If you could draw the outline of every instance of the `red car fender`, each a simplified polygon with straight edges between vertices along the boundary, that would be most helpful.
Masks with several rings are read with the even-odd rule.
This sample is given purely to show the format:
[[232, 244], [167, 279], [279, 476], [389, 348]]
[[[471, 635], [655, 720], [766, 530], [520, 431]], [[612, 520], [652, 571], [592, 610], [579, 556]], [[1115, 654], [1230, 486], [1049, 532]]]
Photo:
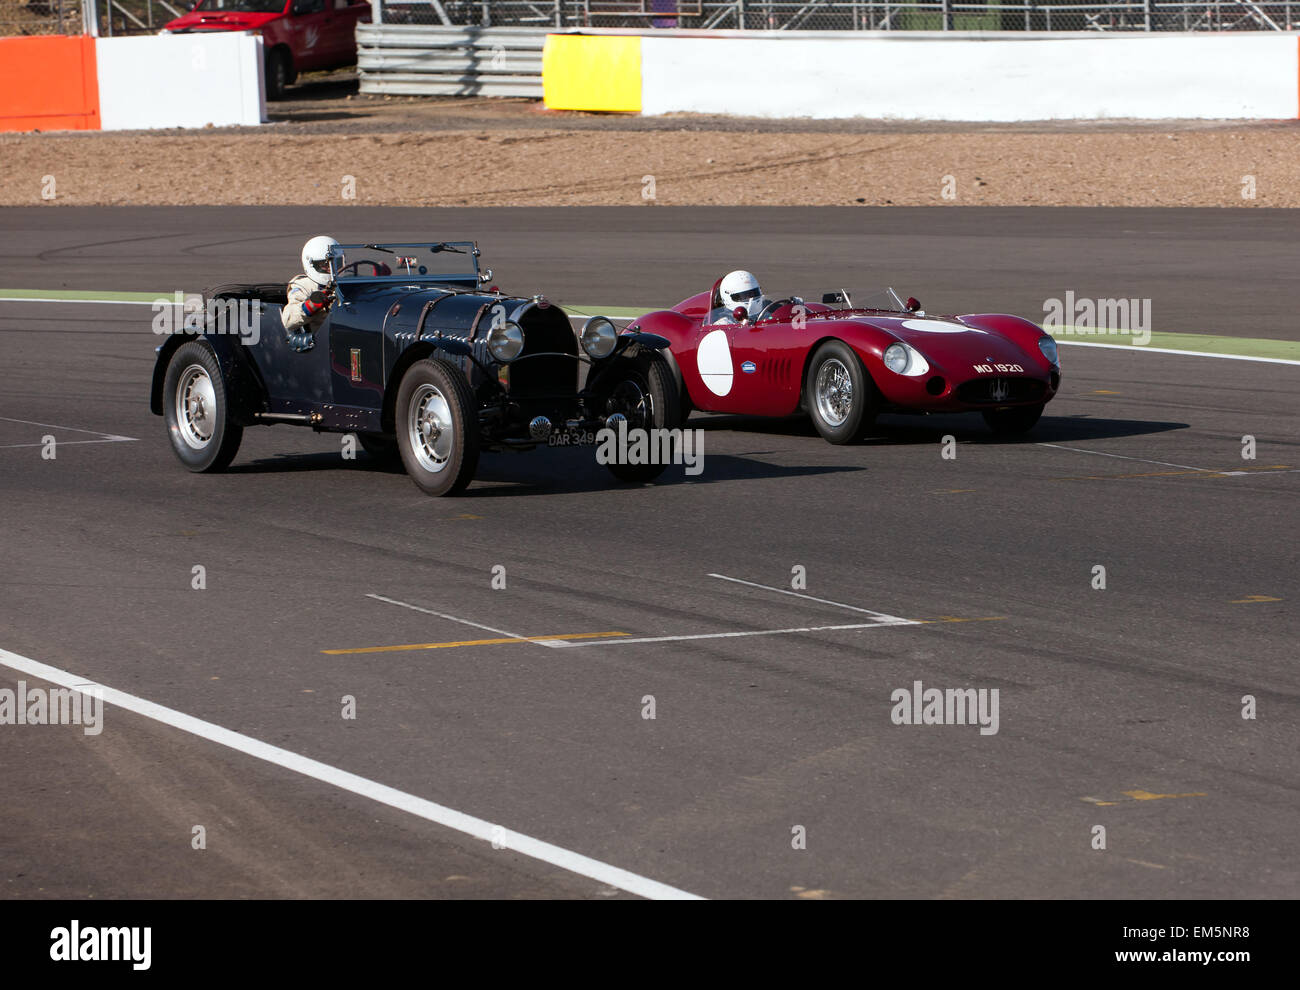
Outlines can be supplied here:
[[957, 320], [968, 325], [999, 334], [1011, 340], [1024, 351], [1028, 357], [1045, 370], [1050, 369], [1050, 364], [1043, 356], [1038, 346], [1039, 339], [1045, 335], [1045, 331], [1037, 325], [1026, 319], [1006, 314], [975, 314], [956, 316]]

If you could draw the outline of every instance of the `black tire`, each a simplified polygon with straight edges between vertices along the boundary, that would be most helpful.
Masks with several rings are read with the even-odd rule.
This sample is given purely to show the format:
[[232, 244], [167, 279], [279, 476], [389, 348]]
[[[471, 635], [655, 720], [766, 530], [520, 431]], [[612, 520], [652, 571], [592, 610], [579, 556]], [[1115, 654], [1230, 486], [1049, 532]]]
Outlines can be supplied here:
[[829, 442], [836, 445], [851, 443], [862, 439], [873, 424], [878, 410], [879, 396], [873, 381], [855, 352], [841, 340], [831, 340], [822, 344], [814, 354], [808, 366], [804, 386], [806, 407], [818, 432]]
[[1012, 436], [1026, 434], [1038, 422], [1044, 410], [1044, 405], [985, 410], [981, 413], [986, 423], [994, 433], [1000, 436]]
[[[602, 417], [621, 412], [628, 419], [628, 429], [676, 429], [683, 420], [683, 404], [679, 398], [675, 377], [666, 359], [657, 352], [626, 360], [608, 371], [603, 380], [606, 385], [596, 405]], [[619, 480], [631, 483], [644, 483], [654, 480], [665, 470], [668, 464], [628, 464], [615, 462], [607, 465], [611, 473]]]
[[[430, 496], [454, 495], [462, 491], [474, 477], [480, 452], [480, 434], [474, 397], [462, 372], [445, 361], [429, 358], [414, 363], [402, 377], [395, 403], [396, 439], [402, 461], [415, 484]], [[439, 431], [432, 435], [427, 431], [436, 426]]]
[[369, 457], [376, 461], [387, 464], [394, 464], [400, 461], [400, 452], [396, 436], [380, 433], [357, 433], [356, 436], [359, 444]]
[[163, 411], [173, 451], [186, 468], [194, 472], [218, 472], [227, 468], [237, 454], [244, 428], [232, 419], [229, 385], [211, 348], [204, 343], [193, 341], [180, 346], [172, 356], [165, 374], [163, 392]]
[[283, 99], [287, 88], [293, 80], [293, 73], [291, 61], [287, 52], [280, 48], [270, 50], [266, 57], [265, 66], [265, 80], [266, 96], [268, 100], [278, 100]]

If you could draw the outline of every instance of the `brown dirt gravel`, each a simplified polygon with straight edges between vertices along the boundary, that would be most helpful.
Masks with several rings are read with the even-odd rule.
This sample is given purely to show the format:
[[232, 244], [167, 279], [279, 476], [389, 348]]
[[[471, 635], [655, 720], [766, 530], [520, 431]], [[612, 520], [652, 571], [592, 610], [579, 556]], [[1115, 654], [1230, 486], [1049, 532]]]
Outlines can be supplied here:
[[354, 95], [344, 80], [305, 87], [300, 98], [271, 106], [270, 122], [262, 127], [150, 132], [0, 134], [0, 205], [120, 205], [343, 204], [432, 206], [677, 205], [990, 205], [1300, 207], [1300, 122], [1054, 122], [1002, 125], [800, 120], [768, 121], [686, 116], [657, 118], [551, 112], [530, 100], [390, 99]]

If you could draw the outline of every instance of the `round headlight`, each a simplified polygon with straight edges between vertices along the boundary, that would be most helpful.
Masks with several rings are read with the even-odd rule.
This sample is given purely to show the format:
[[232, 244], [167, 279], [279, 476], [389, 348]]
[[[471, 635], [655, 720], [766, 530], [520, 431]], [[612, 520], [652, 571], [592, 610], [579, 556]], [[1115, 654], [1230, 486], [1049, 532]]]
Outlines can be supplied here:
[[516, 322], [506, 322], [505, 324], [495, 327], [490, 332], [488, 338], [488, 347], [490, 352], [495, 359], [503, 363], [510, 362], [519, 356], [524, 346], [524, 341], [522, 329]]
[[1045, 358], [1054, 366], [1059, 366], [1059, 352], [1057, 343], [1051, 336], [1044, 336], [1039, 339], [1038, 344], [1040, 350]]
[[908, 345], [900, 342], [896, 342], [887, 347], [883, 355], [883, 361], [888, 369], [898, 374], [912, 377], [924, 375], [930, 370], [929, 364], [920, 352]]
[[583, 349], [591, 358], [598, 360], [607, 357], [614, 349], [617, 339], [617, 333], [615, 327], [609, 319], [597, 316], [587, 320], [582, 329], [580, 336], [580, 342]]

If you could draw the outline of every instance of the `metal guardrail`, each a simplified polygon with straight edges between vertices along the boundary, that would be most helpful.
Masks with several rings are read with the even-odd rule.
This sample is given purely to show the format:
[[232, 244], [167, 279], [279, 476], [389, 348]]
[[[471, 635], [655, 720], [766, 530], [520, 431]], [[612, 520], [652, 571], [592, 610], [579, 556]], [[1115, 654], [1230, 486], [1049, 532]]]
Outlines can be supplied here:
[[545, 28], [510, 27], [486, 28], [471, 26], [449, 27], [387, 23], [357, 25], [358, 63], [361, 93], [404, 95], [443, 95], [541, 98], [542, 94], [542, 52], [547, 32]]

